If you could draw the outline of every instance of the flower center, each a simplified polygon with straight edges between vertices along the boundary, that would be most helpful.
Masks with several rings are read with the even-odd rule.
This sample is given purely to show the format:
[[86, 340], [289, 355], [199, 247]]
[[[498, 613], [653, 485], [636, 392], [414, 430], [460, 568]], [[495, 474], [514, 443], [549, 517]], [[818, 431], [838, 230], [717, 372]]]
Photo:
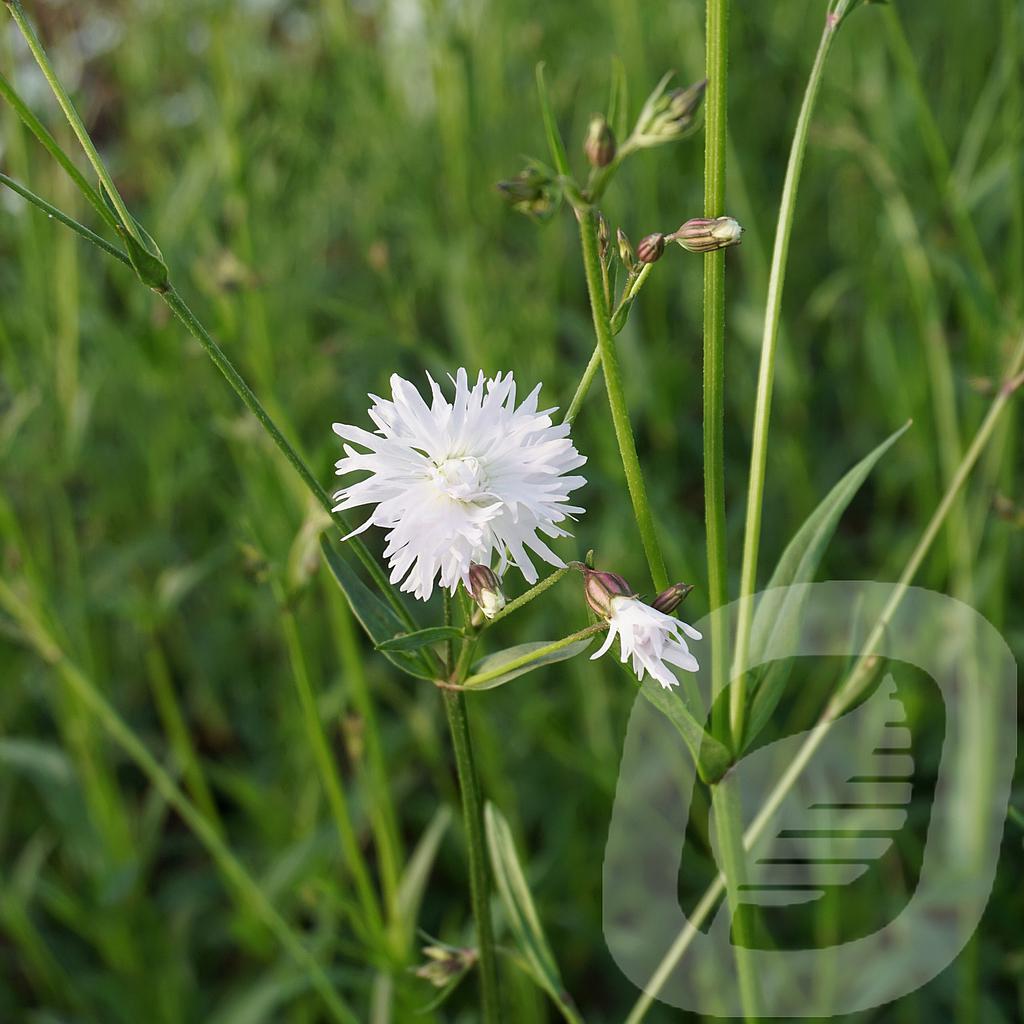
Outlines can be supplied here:
[[470, 456], [449, 458], [430, 468], [431, 478], [443, 495], [453, 500], [465, 502], [472, 502], [486, 495], [486, 482], [484, 470], [479, 460]]

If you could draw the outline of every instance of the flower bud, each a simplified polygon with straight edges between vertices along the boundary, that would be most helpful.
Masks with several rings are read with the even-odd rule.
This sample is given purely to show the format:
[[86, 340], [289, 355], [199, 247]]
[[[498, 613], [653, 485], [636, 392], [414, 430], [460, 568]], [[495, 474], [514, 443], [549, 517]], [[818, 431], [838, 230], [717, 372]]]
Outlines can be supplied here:
[[665, 92], [671, 77], [670, 73], [664, 76], [645, 103], [629, 141], [631, 147], [643, 148], [655, 146], [687, 137], [697, 125], [697, 118], [707, 84], [706, 78], [687, 87]]
[[584, 151], [588, 161], [592, 167], [601, 168], [611, 164], [616, 154], [616, 142], [614, 134], [606, 119], [600, 115], [594, 115], [590, 121], [586, 138], [584, 144]]
[[492, 569], [479, 563], [471, 562], [468, 574], [468, 588], [474, 600], [486, 618], [492, 618], [505, 607], [506, 601], [499, 579]]
[[609, 618], [611, 611], [611, 603], [614, 597], [621, 596], [633, 596], [633, 592], [627, 581], [619, 574], [584, 568], [584, 585], [585, 597], [590, 608], [601, 618]]
[[513, 178], [496, 183], [496, 188], [504, 200], [515, 210], [539, 221], [548, 219], [555, 211], [561, 199], [561, 193], [556, 183], [547, 172], [537, 165], [531, 164]]
[[620, 227], [617, 231], [617, 240], [619, 255], [622, 263], [626, 270], [631, 272], [635, 269], [636, 261], [636, 255], [632, 246], [628, 238]]
[[640, 262], [646, 264], [651, 264], [660, 259], [664, 252], [665, 246], [665, 236], [660, 233], [652, 233], [642, 239], [637, 245], [636, 254]]
[[653, 608], [665, 614], [671, 614], [682, 602], [693, 589], [694, 585], [678, 583], [669, 587], [656, 596], [651, 604]]
[[428, 959], [415, 969], [416, 976], [429, 982], [437, 988], [444, 988], [456, 978], [462, 975], [476, 962], [477, 952], [473, 949], [461, 949], [440, 944], [426, 946], [421, 950]]
[[610, 239], [608, 222], [602, 212], [598, 212], [597, 217], [599, 256], [602, 264], [607, 264], [608, 251]]
[[733, 218], [725, 216], [712, 219], [694, 218], [684, 223], [670, 238], [689, 251], [696, 253], [705, 253], [735, 245], [740, 243], [743, 230], [742, 226]]

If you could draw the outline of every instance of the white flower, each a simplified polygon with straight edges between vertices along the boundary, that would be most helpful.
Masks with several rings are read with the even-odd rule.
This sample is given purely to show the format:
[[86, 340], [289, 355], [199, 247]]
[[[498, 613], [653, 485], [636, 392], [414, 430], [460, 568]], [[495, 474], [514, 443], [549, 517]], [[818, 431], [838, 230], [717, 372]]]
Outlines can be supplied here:
[[542, 539], [569, 535], [556, 524], [584, 510], [567, 503], [569, 493], [585, 484], [584, 477], [564, 475], [586, 462], [571, 443], [568, 424], [553, 424], [549, 410], [538, 411], [539, 384], [517, 408], [515, 383], [511, 373], [487, 380], [481, 372], [472, 388], [463, 368], [452, 379], [456, 391], [451, 403], [428, 374], [432, 398], [429, 407], [413, 385], [396, 375], [391, 376], [391, 401], [374, 396], [369, 415], [378, 428], [374, 433], [346, 424], [333, 424], [336, 434], [368, 451], [364, 454], [346, 443], [346, 456], [336, 463], [338, 476], [362, 470], [370, 475], [335, 493], [335, 512], [368, 505], [376, 506], [370, 516], [350, 537], [374, 525], [387, 529], [385, 553], [391, 569], [391, 581], [422, 600], [429, 599], [436, 581], [453, 592], [468, 576], [471, 562], [489, 566], [496, 552], [499, 576], [512, 561], [532, 584], [538, 577], [527, 549], [555, 567], [565, 564]]
[[625, 663], [632, 655], [632, 666], [639, 680], [643, 680], [646, 670], [665, 688], [676, 686], [678, 681], [668, 665], [674, 665], [688, 672], [698, 672], [698, 662], [688, 648], [683, 633], [695, 640], [701, 639], [701, 634], [691, 626], [644, 603], [635, 597], [619, 595], [610, 599], [609, 630], [604, 643], [590, 660], [595, 660], [607, 652], [617, 635], [620, 641], [621, 661]]

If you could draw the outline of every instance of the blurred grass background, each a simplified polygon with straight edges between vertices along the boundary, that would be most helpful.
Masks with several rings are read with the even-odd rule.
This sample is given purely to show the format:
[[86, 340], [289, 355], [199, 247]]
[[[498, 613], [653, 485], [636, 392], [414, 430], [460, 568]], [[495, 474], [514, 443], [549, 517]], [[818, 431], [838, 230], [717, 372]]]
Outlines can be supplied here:
[[[337, 449], [331, 421], [363, 422], [367, 391], [383, 393], [394, 370], [414, 380], [461, 366], [543, 381], [546, 402], [566, 406], [594, 344], [571, 217], [539, 227], [505, 209], [492, 187], [544, 148], [532, 73], [542, 58], [576, 166], [587, 118], [606, 103], [612, 55], [623, 60], [633, 113], [667, 67], [689, 82], [703, 74], [702, 3], [380, 0], [46, 3], [28, 8], [128, 202], [160, 242], [176, 282], [328, 486]], [[295, 693], [296, 663], [308, 671], [366, 850], [376, 806], [367, 770], [368, 739], [384, 763], [406, 854], [455, 792], [440, 701], [367, 650], [310, 543], [313, 512], [302, 488], [186, 333], [132, 277], [8, 193], [0, 202], [0, 572], [38, 607], [63, 649], [174, 772], [366, 1018], [379, 954], [349, 926], [350, 894]], [[952, 439], [969, 439], [1006, 360], [1009, 324], [1024, 312], [1021, 3], [993, 0], [979, 8], [942, 0], [859, 11], [843, 29], [828, 68], [797, 208], [775, 397], [761, 576], [837, 477], [907, 418], [915, 421], [846, 514], [824, 565], [824, 577], [894, 579], [941, 493]], [[266, 931], [231, 898], [201, 846], [6, 619], [0, 624], [0, 1020], [247, 1023], [322, 1020], [318, 1001]], [[600, 926], [600, 860], [632, 691], [615, 669], [576, 660], [472, 700], [483, 786], [512, 823], [565, 980], [590, 1021], [620, 1021], [636, 996], [606, 952]], [[730, 566], [736, 572], [769, 250], [789, 139], [824, 12], [822, 0], [778, 4], [734, 5], [731, 27], [729, 212], [746, 226], [743, 246], [728, 252], [727, 447]], [[673, 249], [656, 269], [620, 339], [634, 421], [672, 576], [696, 583], [689, 616], [705, 612], [700, 407], [700, 259]], [[918, 582], [968, 598], [1024, 651], [1019, 414], [1010, 414], [968, 489], [964, 532], [946, 531]], [[976, 941], [959, 964], [906, 1000], [859, 1019], [1015, 1021], [1024, 1016], [1024, 952], [1021, 830], [1009, 824], [994, 895]], [[578, 558], [587, 550], [647, 588], [601, 386], [596, 385], [577, 422], [574, 440], [590, 461], [585, 516], [561, 554]], [[630, 160], [604, 209], [634, 240], [701, 214], [701, 136]], [[431, 872], [419, 924], [454, 943], [469, 939], [461, 838], [450, 828]], [[78, 197], [8, 108], [0, 109], [0, 167], [88, 222]], [[73, 140], [7, 17], [0, 32], [0, 66], [70, 151]], [[570, 632], [584, 620], [577, 589], [568, 582], [500, 631], [509, 643]], [[433, 990], [397, 966], [395, 1020], [418, 1019]], [[509, 1019], [554, 1019], [538, 994], [508, 974]], [[806, 700], [780, 707], [780, 732], [808, 726]], [[470, 982], [437, 1015], [474, 1020]], [[373, 694], [375, 723], [353, 704], [354, 677]], [[836, 901], [834, 913], [856, 921], [864, 908]], [[937, 743], [942, 722], [916, 708]], [[702, 891], [681, 879], [684, 902]], [[679, 1019], [657, 1007], [649, 1020]]]

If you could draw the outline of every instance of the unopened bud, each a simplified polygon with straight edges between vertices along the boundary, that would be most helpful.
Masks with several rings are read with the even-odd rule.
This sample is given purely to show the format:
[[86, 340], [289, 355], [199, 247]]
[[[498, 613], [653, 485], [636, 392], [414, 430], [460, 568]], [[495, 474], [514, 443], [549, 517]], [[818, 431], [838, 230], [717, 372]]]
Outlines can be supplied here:
[[660, 233], [652, 233], [642, 239], [637, 245], [636, 254], [640, 262], [646, 264], [652, 264], [662, 257], [665, 249], [665, 236]]
[[693, 585], [681, 583], [677, 583], [662, 591], [652, 602], [652, 607], [665, 614], [671, 614], [682, 602], [693, 589]]
[[633, 596], [633, 592], [627, 581], [620, 575], [610, 572], [605, 572], [584, 568], [584, 585], [585, 597], [590, 608], [601, 618], [608, 618], [611, 613], [611, 606], [613, 598], [620, 596]]
[[636, 263], [636, 256], [633, 247], [628, 238], [620, 227], [617, 231], [617, 240], [619, 255], [622, 263], [627, 271], [634, 271]]
[[609, 227], [606, 219], [602, 213], [598, 212], [597, 219], [599, 254], [600, 259], [603, 264], [607, 264], [607, 259], [610, 239], [609, 234]]
[[553, 214], [559, 203], [561, 196], [556, 183], [547, 173], [539, 167], [531, 164], [513, 178], [496, 183], [496, 188], [504, 200], [515, 210], [537, 220], [545, 220]]
[[697, 126], [697, 118], [707, 84], [706, 78], [687, 87], [665, 92], [672, 75], [665, 75], [645, 103], [631, 137], [631, 145], [640, 148], [654, 146], [684, 138]]
[[594, 115], [590, 121], [586, 138], [584, 144], [584, 151], [588, 161], [592, 167], [601, 168], [611, 164], [616, 154], [616, 142], [614, 134], [606, 119], [600, 115]]
[[470, 593], [486, 618], [492, 618], [505, 607], [506, 601], [499, 579], [492, 569], [479, 563], [471, 562], [468, 575]]
[[696, 253], [705, 253], [735, 245], [740, 243], [743, 230], [742, 226], [732, 217], [725, 216], [711, 219], [695, 218], [686, 222], [670, 237], [688, 251]]
[[462, 975], [476, 962], [477, 954], [475, 949], [463, 949], [442, 945], [430, 945], [423, 948], [422, 952], [428, 959], [415, 969], [416, 976], [429, 982], [437, 988], [444, 988], [456, 978]]

